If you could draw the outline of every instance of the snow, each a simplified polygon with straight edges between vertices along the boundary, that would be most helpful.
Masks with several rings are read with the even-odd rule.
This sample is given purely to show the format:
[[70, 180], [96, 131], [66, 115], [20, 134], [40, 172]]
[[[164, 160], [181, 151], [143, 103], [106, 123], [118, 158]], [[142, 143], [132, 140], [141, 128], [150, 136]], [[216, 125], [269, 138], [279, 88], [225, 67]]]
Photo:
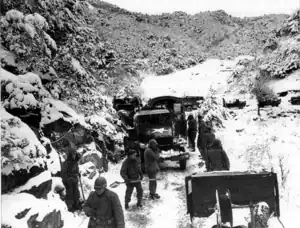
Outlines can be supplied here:
[[[45, 38], [47, 45], [51, 47], [52, 49], [57, 50], [57, 46], [55, 41], [45, 32], [43, 32], [43, 34]], [[56, 74], [53, 68], [51, 67], [49, 67], [54, 75], [55, 74]]]
[[102, 116], [95, 114], [90, 116], [85, 120], [92, 125], [94, 125], [98, 127], [104, 127], [106, 134], [112, 134], [116, 133], [116, 131], [115, 126], [110, 123], [106, 120], [107, 116]]
[[209, 92], [211, 85], [214, 89], [218, 90], [222, 89], [226, 84], [228, 79], [237, 63], [242, 57], [232, 60], [226, 60], [222, 61], [215, 59], [211, 59], [204, 62], [203, 63], [191, 68], [173, 73], [165, 76], [149, 76], [145, 77], [141, 85], [143, 91], [142, 95], [143, 99], [149, 99], [158, 96], [172, 95], [177, 96], [206, 96]]
[[[41, 108], [41, 112], [42, 118], [40, 125], [42, 127], [47, 124], [51, 123], [61, 118], [71, 123], [83, 122], [83, 118], [79, 116], [76, 112], [64, 103], [58, 100], [53, 99], [48, 91], [44, 88], [38, 75], [32, 73], [28, 73], [21, 75], [16, 76], [1, 68], [0, 77], [1, 83], [7, 83], [5, 88], [9, 93], [9, 97], [3, 101], [3, 106], [10, 109], [17, 108], [32, 109]], [[66, 112], [68, 116], [62, 114], [62, 112]]]
[[[221, 108], [221, 102], [217, 101], [210, 107], [209, 99], [203, 104], [203, 108], [192, 113], [208, 110], [209, 114], [205, 118], [218, 117], [222, 122], [225, 128], [218, 128], [216, 133], [229, 157], [232, 171], [244, 171], [250, 169], [256, 171], [273, 169], [277, 174], [280, 188], [280, 199], [281, 219], [286, 228], [300, 227], [296, 218], [300, 213], [300, 187], [298, 183], [300, 152], [299, 137], [300, 115], [288, 113], [286, 117], [280, 117], [276, 115], [285, 111], [292, 111], [298, 109], [289, 105], [287, 96], [278, 108], [263, 109], [261, 117], [256, 116], [256, 103], [252, 100], [246, 102], [251, 105], [243, 109], [234, 111], [236, 116], [231, 119], [228, 110]], [[184, 178], [194, 172], [204, 171], [204, 167], [198, 167], [199, 160], [197, 151], [191, 154], [191, 158], [187, 161], [187, 171], [179, 171], [179, 163], [168, 161], [161, 165], [161, 171], [158, 176], [157, 192], [161, 195], [161, 199], [152, 201], [147, 198], [149, 194], [147, 176], [146, 174], [142, 183], [144, 191], [143, 208], [138, 210], [132, 210], [136, 203], [136, 195], [134, 191], [130, 205], [130, 210], [124, 211], [126, 223], [126, 227], [152, 228], [167, 227], [187, 227], [191, 225], [190, 219], [186, 212], [186, 206]], [[54, 209], [61, 211], [64, 222], [64, 227], [71, 227], [86, 228], [89, 220], [84, 216], [80, 216], [68, 212], [65, 204], [54, 191], [55, 186], [63, 186], [61, 178], [51, 177], [51, 174], [59, 169], [59, 159], [56, 151], [52, 148], [49, 161], [54, 162], [53, 167], [28, 181], [25, 185], [18, 188], [10, 195], [2, 195], [2, 206], [8, 209], [3, 212], [3, 219], [2, 224], [8, 224], [14, 227], [26, 227], [26, 223], [29, 217], [35, 213], [39, 213], [39, 220]], [[161, 95], [199, 95], [204, 96], [211, 95], [212, 91], [218, 96], [225, 91], [228, 78], [235, 69], [237, 63], [240, 59], [251, 58], [246, 56], [232, 60], [223, 61], [217, 60], [209, 60], [198, 66], [166, 76], [149, 76], [145, 78], [142, 84], [144, 98], [150, 98]], [[83, 121], [83, 117], [77, 114], [65, 104], [56, 101], [49, 97], [46, 105], [52, 104], [55, 108], [46, 107], [43, 111], [53, 119], [61, 117], [61, 111], [67, 112], [70, 117], [62, 116], [69, 121]], [[26, 193], [18, 193], [23, 189], [28, 189], [52, 178], [52, 189], [47, 196], [49, 200], [38, 199]], [[115, 127], [107, 120], [108, 116], [102, 115], [94, 115], [87, 119], [92, 124], [104, 127], [107, 134], [116, 134]], [[107, 178], [108, 186], [115, 181], [121, 181], [120, 172], [121, 162], [117, 164], [109, 164], [108, 172], [100, 174]], [[208, 218], [194, 219], [194, 227], [210, 228], [215, 224], [216, 218], [214, 213]], [[245, 217], [249, 219], [249, 209], [234, 210], [234, 225], [247, 224]], [[81, 176], [84, 192], [85, 199], [93, 189], [94, 181], [99, 176], [98, 172], [91, 180], [86, 176]], [[126, 184], [120, 184], [117, 188], [111, 189], [119, 195], [123, 209], [126, 188]], [[85, 148], [81, 148], [77, 151], [86, 150], [85, 156], [95, 154], [99, 155], [93, 142]], [[93, 171], [95, 166], [95, 162], [91, 161], [80, 165], [80, 172]], [[16, 214], [29, 207], [33, 207], [23, 219], [19, 220], [15, 218]], [[281, 227], [276, 217], [269, 220], [270, 228]], [[1, 79], [10, 80], [15, 76], [7, 72]], [[5, 119], [12, 116], [5, 111], [1, 110], [1, 117]], [[20, 87], [14, 88], [15, 82], [5, 88], [11, 91]], [[29, 144], [36, 143], [36, 136]], [[20, 126], [26, 125], [20, 122]], [[34, 80], [34, 76], [29, 80]], [[274, 114], [277, 118], [272, 118]]]
[[55, 150], [51, 144], [49, 139], [45, 137], [43, 137], [42, 136], [41, 141], [43, 144], [43, 146], [46, 146], [48, 144], [50, 145], [51, 149], [50, 153], [48, 154], [47, 163], [48, 170], [50, 170], [52, 174], [56, 174], [57, 172], [61, 171], [60, 156], [56, 150]]
[[[36, 199], [32, 194], [23, 193], [12, 195], [2, 195], [2, 207], [6, 209], [2, 211], [2, 223], [10, 226], [13, 228], [27, 227], [27, 221], [33, 214], [38, 214], [37, 221], [41, 221], [46, 215], [54, 210], [61, 211], [62, 216], [62, 220], [64, 220], [64, 227], [77, 227], [81, 223], [84, 218], [80, 216], [74, 214], [67, 211], [67, 208], [65, 202], [61, 201], [58, 194], [50, 192], [47, 200], [43, 199]], [[28, 208], [31, 208], [27, 214], [24, 218], [20, 219], [14, 218], [18, 213], [23, 211]], [[87, 223], [85, 226], [79, 226], [82, 227], [87, 227]]]
[[86, 74], [86, 72], [82, 66], [81, 65], [79, 61], [72, 57], [71, 63], [75, 71], [82, 75]]
[[[231, 166], [233, 170], [241, 170], [249, 168], [257, 171], [265, 169], [269, 171], [274, 170], [277, 174], [279, 184], [280, 192], [281, 219], [285, 227], [295, 227], [295, 215], [300, 213], [300, 188], [298, 184], [298, 176], [300, 171], [298, 163], [300, 156], [298, 152], [300, 148], [299, 140], [300, 136], [299, 132], [300, 120], [300, 116], [289, 117], [278, 117], [275, 119], [270, 118], [264, 110], [262, 111], [262, 118], [254, 121], [252, 117], [256, 112], [256, 110], [244, 109], [244, 111], [237, 111], [238, 117], [231, 120], [225, 121], [226, 128], [216, 133], [222, 142], [231, 162]], [[279, 112], [285, 110], [272, 109], [273, 113]], [[243, 132], [236, 132], [236, 128], [243, 129]]]
[[[300, 108], [292, 107], [288, 101], [290, 95], [283, 98], [279, 108], [264, 109], [261, 118], [257, 117], [256, 103], [255, 100], [248, 100], [252, 96], [247, 96], [247, 103], [249, 105], [242, 110], [234, 110], [237, 116], [231, 118], [227, 110], [220, 107], [222, 103], [218, 99], [212, 109], [210, 104], [202, 104], [201, 112], [208, 110], [210, 115], [204, 117], [206, 118], [215, 116], [221, 119], [225, 128], [218, 128], [216, 133], [218, 138], [222, 141], [225, 150], [228, 154], [231, 164], [231, 171], [244, 171], [249, 169], [255, 171], [267, 170], [276, 172], [278, 177], [280, 192], [281, 219], [285, 227], [300, 227], [299, 222], [295, 219], [297, 214], [300, 215], [300, 191], [297, 178], [300, 172], [298, 162], [300, 159], [298, 151], [300, 150], [299, 130], [300, 116], [296, 114], [287, 114], [289, 117], [280, 117], [276, 115], [286, 111], [294, 111]], [[214, 60], [209, 60], [198, 66], [166, 76], [146, 76], [141, 86], [144, 91], [143, 96], [145, 100], [156, 96], [169, 95], [181, 96], [186, 95], [198, 95], [205, 97], [213, 92], [216, 97], [224, 96], [224, 92], [227, 85], [227, 79], [237, 67], [236, 66], [239, 60], [248, 58], [244, 56], [233, 60], [224, 61]], [[185, 215], [179, 216], [176, 210], [176, 204], [181, 204], [177, 196], [171, 189], [166, 196], [158, 183], [158, 190], [163, 197], [163, 204], [157, 207], [151, 208], [150, 221], [158, 221], [147, 225], [146, 227], [160, 227], [167, 223], [171, 227], [187, 227], [189, 223], [189, 219]], [[270, 82], [276, 92], [299, 89], [299, 71], [283, 80]], [[234, 210], [234, 216], [235, 224], [247, 224], [245, 217], [249, 217], [249, 210]], [[208, 228], [215, 224], [215, 213], [209, 219], [196, 219], [195, 224], [201, 227]], [[268, 221], [272, 224], [272, 228], [281, 227], [277, 218], [273, 218]], [[173, 184], [179, 181], [170, 180], [171, 175], [176, 177], [177, 173], [164, 173], [168, 178], [168, 182]], [[230, 90], [226, 93], [226, 97], [237, 96]], [[163, 211], [168, 211], [168, 217]], [[193, 157], [188, 162], [188, 168], [191, 161]], [[250, 56], [248, 60], [254, 60]], [[194, 116], [199, 110], [193, 113]], [[180, 223], [180, 219], [185, 221]], [[179, 222], [182, 226], [178, 226]], [[275, 115], [276, 118], [271, 117]]]
[[45, 171], [39, 174], [39, 175], [32, 178], [28, 180], [26, 184], [15, 189], [14, 189], [13, 193], [20, 193], [21, 191], [28, 190], [35, 186], [37, 187], [44, 182], [45, 182], [51, 179], [51, 172], [47, 171]]
[[26, 23], [34, 26], [40, 29], [45, 29], [43, 28], [47, 29], [48, 28], [48, 24], [45, 18], [39, 14], [37, 13], [33, 13], [35, 14], [29, 14], [25, 16], [24, 21]]
[[22, 20], [24, 17], [23, 13], [13, 9], [8, 11], [7, 11], [5, 15], [7, 21], [11, 21], [9, 20], [15, 21], [17, 22]]
[[272, 81], [270, 83], [271, 88], [277, 93], [294, 90], [296, 90], [300, 91], [300, 70], [297, 71], [285, 78]]
[[[8, 175], [14, 170], [25, 169], [29, 169], [34, 166], [44, 165], [46, 150], [37, 138], [33, 131], [25, 124], [18, 118], [11, 115], [1, 106], [0, 110], [1, 120], [1, 137], [2, 159], [2, 166], [1, 173], [4, 175]], [[9, 148], [9, 151], [5, 152], [3, 148]]]

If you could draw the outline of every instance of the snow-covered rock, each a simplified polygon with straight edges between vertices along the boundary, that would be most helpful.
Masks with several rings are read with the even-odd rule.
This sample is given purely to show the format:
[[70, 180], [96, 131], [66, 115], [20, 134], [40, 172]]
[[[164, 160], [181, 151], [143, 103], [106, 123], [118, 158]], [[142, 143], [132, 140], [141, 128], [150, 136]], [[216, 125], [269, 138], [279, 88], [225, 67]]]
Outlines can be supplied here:
[[19, 75], [17, 76], [1, 68], [0, 67], [1, 72], [0, 73], [1, 84], [3, 91], [4, 96], [2, 97], [3, 101], [3, 105], [5, 109], [9, 110], [13, 110], [15, 109], [24, 111], [25, 110], [31, 111], [33, 110], [37, 111], [37, 115], [41, 115], [40, 125], [41, 127], [45, 125], [55, 121], [61, 118], [71, 123], [75, 123], [79, 121], [80, 117], [76, 112], [60, 101], [53, 99], [47, 90], [44, 88], [38, 75], [31, 73], [27, 73], [24, 75]]
[[80, 160], [79, 164], [80, 163], [84, 167], [80, 167], [83, 169], [81, 169], [83, 173], [85, 172], [86, 168], [90, 167], [90, 165], [86, 165], [87, 163], [90, 164], [90, 162], [95, 166], [93, 167], [99, 170], [99, 171], [103, 171], [103, 160], [101, 152], [97, 150], [96, 145], [93, 141], [87, 148], [86, 146], [86, 151]]
[[1, 118], [1, 153], [2, 157], [1, 161], [2, 167], [1, 171], [2, 175], [8, 175], [15, 171], [22, 169], [29, 171], [30, 168], [34, 166], [45, 166], [46, 157], [47, 153], [45, 149], [31, 129], [18, 118], [13, 116], [7, 112], [3, 107], [0, 108]]

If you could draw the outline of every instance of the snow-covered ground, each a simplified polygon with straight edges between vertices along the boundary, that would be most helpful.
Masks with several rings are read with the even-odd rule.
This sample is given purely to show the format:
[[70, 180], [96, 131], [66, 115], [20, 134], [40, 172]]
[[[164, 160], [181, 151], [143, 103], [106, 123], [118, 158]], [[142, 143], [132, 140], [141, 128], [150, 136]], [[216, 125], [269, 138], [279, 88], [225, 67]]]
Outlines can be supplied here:
[[254, 57], [246, 56], [242, 56], [233, 60], [225, 60], [211, 59], [204, 62], [194, 67], [190, 68], [167, 75], [163, 76], [150, 76], [145, 78], [141, 84], [142, 95], [143, 99], [149, 99], [157, 96], [172, 95], [181, 97], [182, 96], [206, 96], [211, 86], [220, 93], [226, 88], [227, 80], [231, 74], [239, 60], [243, 58], [247, 59], [251, 59]]

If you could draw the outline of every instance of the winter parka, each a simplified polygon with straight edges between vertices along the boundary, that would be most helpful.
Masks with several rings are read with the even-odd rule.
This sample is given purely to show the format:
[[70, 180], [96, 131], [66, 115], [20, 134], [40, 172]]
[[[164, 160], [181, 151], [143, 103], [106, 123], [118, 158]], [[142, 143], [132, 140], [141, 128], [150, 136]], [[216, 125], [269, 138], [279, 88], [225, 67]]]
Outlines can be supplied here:
[[91, 192], [88, 198], [83, 206], [84, 211], [88, 217], [90, 217], [88, 228], [125, 228], [125, 223], [123, 210], [118, 196], [117, 194], [107, 189], [106, 189], [104, 193], [99, 196], [95, 191]]
[[125, 182], [128, 182], [130, 180], [139, 180], [143, 175], [141, 168], [141, 165], [139, 159], [133, 160], [129, 158], [126, 158], [123, 163], [121, 168], [120, 173], [121, 177], [123, 178]]
[[145, 168], [147, 172], [156, 172], [160, 171], [159, 166], [159, 161], [160, 157], [159, 157], [158, 153], [156, 153], [149, 147], [147, 147], [144, 153]]

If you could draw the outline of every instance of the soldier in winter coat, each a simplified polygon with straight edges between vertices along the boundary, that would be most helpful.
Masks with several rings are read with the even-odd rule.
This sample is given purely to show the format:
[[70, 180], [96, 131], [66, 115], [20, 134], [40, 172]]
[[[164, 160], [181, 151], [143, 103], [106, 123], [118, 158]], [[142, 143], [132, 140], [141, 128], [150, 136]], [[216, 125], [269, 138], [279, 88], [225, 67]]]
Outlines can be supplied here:
[[214, 171], [229, 170], [230, 168], [230, 163], [227, 155], [225, 151], [223, 150], [221, 142], [219, 139], [215, 139], [211, 146], [208, 148], [207, 155], [207, 160], [208, 165], [207, 170], [210, 171]]
[[194, 150], [195, 152], [195, 141], [197, 133], [197, 123], [193, 116], [194, 115], [189, 115], [188, 118], [188, 123], [187, 121], [188, 126], [187, 133], [188, 134], [189, 148], [191, 148], [193, 152]]
[[209, 128], [205, 123], [203, 120], [202, 116], [199, 115], [198, 118], [198, 133], [197, 146], [201, 155], [203, 159], [205, 159], [206, 147], [206, 143], [208, 136], [209, 132], [210, 134], [210, 130]]
[[125, 204], [125, 209], [129, 209], [129, 205], [128, 205], [131, 200], [131, 196], [134, 188], [136, 188], [138, 201], [137, 203], [137, 207], [142, 207], [142, 203], [143, 191], [141, 182], [140, 182], [143, 178], [143, 174], [141, 169], [141, 165], [139, 159], [137, 159], [136, 155], [137, 155], [135, 150], [134, 149], [130, 149], [127, 155], [128, 156], [124, 161], [121, 168], [120, 173], [121, 177], [123, 178], [126, 183]]
[[80, 159], [80, 154], [76, 152], [74, 148], [70, 146], [68, 149], [68, 153], [67, 158], [63, 165], [62, 170], [62, 174], [63, 184], [65, 185], [66, 189], [66, 195], [65, 200], [69, 211], [72, 212], [76, 210], [80, 210], [81, 208], [80, 199], [80, 195], [78, 183], [78, 178], [80, 178], [80, 176], [78, 162]]
[[100, 176], [96, 179], [94, 187], [95, 191], [91, 192], [88, 198], [83, 207], [85, 214], [90, 218], [88, 228], [125, 228], [125, 224], [124, 215], [120, 201], [118, 195], [112, 191], [111, 191], [106, 188], [107, 182], [105, 178]]
[[[144, 153], [145, 169], [150, 180], [151, 179], [156, 179], [156, 176], [159, 171], [160, 171], [159, 166], [159, 159], [160, 161], [159, 153], [158, 144], [155, 139], [151, 139], [149, 142], [149, 144]], [[150, 181], [149, 182], [150, 199], [157, 199], [161, 197], [156, 193], [157, 186], [157, 182], [154, 180]]]

